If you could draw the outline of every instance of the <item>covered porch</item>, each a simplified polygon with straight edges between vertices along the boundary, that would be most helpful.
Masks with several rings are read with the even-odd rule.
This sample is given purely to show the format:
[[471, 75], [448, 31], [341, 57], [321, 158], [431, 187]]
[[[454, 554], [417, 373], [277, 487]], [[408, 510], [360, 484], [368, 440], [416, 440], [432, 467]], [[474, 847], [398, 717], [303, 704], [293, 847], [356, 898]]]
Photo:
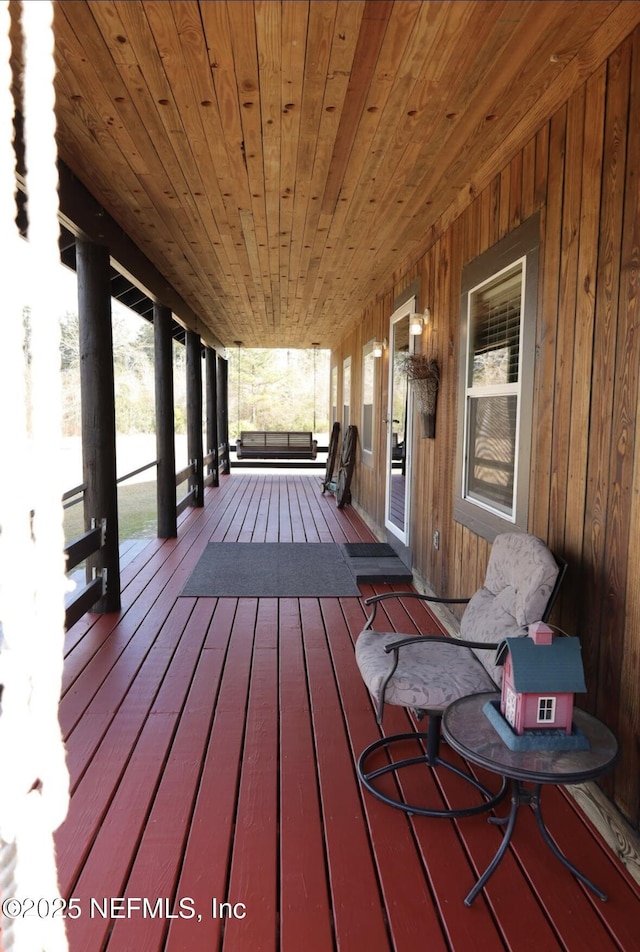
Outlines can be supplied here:
[[[366, 614], [360, 598], [181, 598], [182, 587], [207, 542], [374, 541], [374, 536], [351, 506], [338, 510], [332, 497], [321, 493], [318, 476], [292, 473], [273, 475], [233, 473], [205, 492], [205, 505], [182, 513], [177, 538], [151, 541], [123, 555], [121, 611], [87, 615], [68, 631], [61, 713], [73, 789], [68, 818], [56, 835], [62, 897], [77, 900], [67, 922], [71, 952], [190, 950], [328, 950], [502, 949], [631, 950], [637, 946], [640, 888], [568, 793], [550, 786], [544, 796], [545, 819], [560, 848], [610, 896], [606, 904], [597, 899], [556, 862], [541, 841], [530, 809], [521, 811], [511, 849], [470, 909], [463, 905], [464, 896], [491, 859], [503, 834], [482, 815], [456, 821], [406, 817], [362, 792], [355, 773], [357, 754], [378, 735], [373, 706], [356, 667], [353, 646]], [[441, 623], [417, 604], [397, 604], [388, 610], [388, 623], [401, 631], [437, 631]], [[459, 780], [421, 775], [408, 781], [416, 798], [423, 791], [459, 804]], [[409, 716], [391, 707], [385, 714], [385, 732], [401, 731]], [[363, 598], [375, 588], [362, 586]]]
[[[51, 7], [55, 102], [31, 117], [55, 119], [47, 189], [58, 196], [43, 232], [23, 150], [24, 65], [43, 62], [22, 45], [26, 12], [47, 6], [11, 1], [7, 6], [6, 215], [7, 247], [47, 238], [35, 287], [33, 348], [52, 385], [40, 388], [40, 407], [50, 404], [57, 350], [48, 266], [60, 258], [78, 274], [86, 523], [102, 542], [90, 582], [101, 599], [67, 630], [60, 714], [71, 780], [70, 812], [55, 835], [69, 943], [74, 952], [182, 949], [390, 949], [633, 949], [637, 947], [639, 786], [638, 741], [640, 418], [638, 319], [638, 95], [640, 71], [640, 5], [624, 2], [559, 3], [204, 0], [141, 3], [57, 0]], [[458, 597], [479, 587], [496, 529], [504, 524], [535, 533], [570, 564], [557, 616], [558, 626], [582, 639], [589, 693], [584, 704], [620, 737], [621, 760], [599, 789], [546, 790], [542, 807], [553, 839], [610, 897], [602, 904], [549, 855], [526, 808], [504, 861], [469, 910], [462, 902], [504, 835], [482, 817], [443, 821], [405, 817], [363, 794], [355, 774], [357, 755], [380, 732], [352, 652], [365, 615], [361, 598], [185, 598], [182, 588], [207, 542], [392, 541], [420, 589]], [[350, 507], [339, 511], [313, 475], [249, 475], [229, 463], [228, 355], [235, 346], [331, 349], [329, 418], [359, 431]], [[508, 420], [511, 499], [500, 507], [459, 500], [469, 472], [464, 410], [472, 293], [506, 272], [517, 271], [517, 335], [509, 323], [506, 342], [524, 370], [504, 400], [527, 411]], [[159, 539], [124, 550], [118, 546], [111, 299], [125, 301], [154, 324]], [[409, 325], [418, 316], [425, 331], [410, 347], [440, 366], [436, 434], [419, 432], [404, 382], [404, 419], [394, 431], [394, 361], [409, 348]], [[186, 342], [188, 466], [176, 474], [171, 352], [174, 340]], [[6, 335], [3, 407], [20, 408], [11, 374], [29, 355], [23, 300], [14, 294], [12, 337]], [[33, 542], [32, 512], [58, 512], [53, 475], [20, 487], [20, 541]], [[394, 631], [433, 630], [445, 622], [410, 603], [386, 609]], [[28, 425], [11, 426], [17, 413], [3, 413], [2, 449], [26, 458]], [[455, 805], [462, 793], [451, 776], [440, 784], [427, 773], [406, 783]], [[8, 479], [1, 494], [3, 546], [18, 494]], [[403, 447], [404, 503], [395, 508], [394, 437]], [[24, 651], [28, 611], [3, 633]], [[20, 795], [32, 803], [43, 788], [38, 762]], [[395, 708], [385, 714], [384, 731], [400, 732], [411, 716]], [[46, 460], [51, 433], [42, 414], [35, 449]], [[2, 674], [5, 725], [13, 686]], [[7, 544], [7, 565], [25, 568]], [[176, 486], [188, 481], [188, 494], [177, 504]], [[33, 381], [45, 381], [34, 360]]]

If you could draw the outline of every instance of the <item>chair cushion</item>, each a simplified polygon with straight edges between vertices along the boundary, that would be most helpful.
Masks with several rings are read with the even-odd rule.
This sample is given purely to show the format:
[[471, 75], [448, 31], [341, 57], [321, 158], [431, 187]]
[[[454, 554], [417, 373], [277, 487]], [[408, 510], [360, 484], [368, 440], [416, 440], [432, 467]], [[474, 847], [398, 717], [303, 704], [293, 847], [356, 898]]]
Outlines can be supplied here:
[[[487, 588], [482, 588], [473, 595], [466, 608], [460, 626], [460, 635], [463, 639], [481, 642], [498, 643], [507, 637], [513, 638], [526, 635], [528, 629], [519, 625], [513, 615], [503, 607], [500, 596], [495, 596]], [[503, 668], [495, 663], [495, 649], [477, 649], [468, 649], [473, 652], [497, 686], [501, 685]]]
[[492, 545], [484, 583], [486, 589], [500, 599], [500, 606], [511, 614], [519, 627], [541, 620], [553, 589], [558, 573], [558, 566], [551, 552], [538, 537], [526, 533], [504, 533], [496, 537]]
[[[504, 533], [494, 538], [483, 588], [476, 592], [468, 604], [460, 624], [461, 638], [472, 640], [497, 643], [508, 637], [519, 637], [527, 635], [527, 625], [542, 619], [558, 574], [558, 566], [552, 554], [543, 542], [535, 536], [524, 533]], [[497, 685], [501, 685], [502, 669], [495, 664], [495, 651], [473, 650]]]
[[[450, 703], [458, 698], [472, 693], [494, 691], [496, 686], [471, 650], [463, 646], [456, 646], [454, 638], [451, 644], [431, 642], [426, 637], [423, 642], [401, 648], [398, 666], [386, 689], [384, 701], [391, 704], [440, 712]], [[379, 706], [386, 676], [394, 665], [394, 653], [384, 653], [384, 645], [400, 640], [404, 637], [396, 633], [382, 633], [372, 630], [364, 630], [357, 639], [355, 653], [363, 680]]]

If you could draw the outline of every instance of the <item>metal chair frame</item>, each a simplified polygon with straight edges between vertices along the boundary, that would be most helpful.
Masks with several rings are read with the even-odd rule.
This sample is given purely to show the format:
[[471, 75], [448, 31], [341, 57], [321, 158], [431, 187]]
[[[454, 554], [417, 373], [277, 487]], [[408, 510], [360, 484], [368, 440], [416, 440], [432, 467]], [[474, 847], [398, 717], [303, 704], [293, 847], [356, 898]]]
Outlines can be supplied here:
[[[498, 791], [492, 791], [477, 780], [470, 771], [464, 770], [440, 756], [441, 724], [444, 711], [418, 709], [414, 712], [419, 719], [427, 715], [429, 719], [427, 732], [412, 731], [380, 738], [368, 746], [360, 755], [357, 762], [357, 772], [362, 785], [377, 799], [410, 815], [418, 815], [430, 817], [457, 818], [478, 814], [490, 810], [502, 800], [508, 790], [508, 779], [503, 777]], [[423, 763], [428, 769], [441, 768], [446, 769], [467, 782], [481, 794], [482, 802], [463, 808], [427, 807], [409, 803], [403, 799], [390, 797], [376, 786], [376, 780], [389, 774], [396, 775], [402, 769]], [[466, 648], [498, 649], [499, 643], [478, 642], [444, 636], [421, 635], [404, 638], [385, 646], [384, 650], [388, 653], [395, 650], [396, 662], [386, 679], [384, 688], [394, 674], [399, 656], [398, 651], [402, 646], [423, 641], [447, 643]], [[364, 604], [373, 606], [363, 630], [371, 629], [379, 603], [390, 598], [413, 598], [423, 601], [444, 604], [467, 604], [471, 598], [447, 598], [413, 592], [389, 592], [367, 598]], [[422, 745], [423, 754], [391, 761], [374, 769], [367, 769], [369, 758], [380, 750], [386, 751], [390, 758], [393, 750], [398, 745], [413, 740]], [[559, 571], [541, 621], [548, 621], [567, 569], [567, 562], [562, 558], [554, 555]], [[377, 713], [377, 721], [381, 725], [384, 706], [384, 689]]]

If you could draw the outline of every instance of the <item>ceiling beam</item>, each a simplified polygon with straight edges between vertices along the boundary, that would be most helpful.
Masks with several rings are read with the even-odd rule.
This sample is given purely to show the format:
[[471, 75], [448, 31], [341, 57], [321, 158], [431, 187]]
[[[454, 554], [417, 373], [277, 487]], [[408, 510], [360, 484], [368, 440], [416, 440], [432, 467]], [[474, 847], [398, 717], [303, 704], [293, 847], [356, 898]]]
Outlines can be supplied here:
[[180, 295], [116, 222], [94, 198], [64, 163], [59, 161], [59, 171], [60, 215], [64, 225], [72, 234], [107, 246], [114, 266], [149, 296], [152, 301], [170, 308], [178, 321], [185, 327], [198, 333], [205, 344], [220, 351], [224, 350], [224, 346], [205, 323], [186, 303]]

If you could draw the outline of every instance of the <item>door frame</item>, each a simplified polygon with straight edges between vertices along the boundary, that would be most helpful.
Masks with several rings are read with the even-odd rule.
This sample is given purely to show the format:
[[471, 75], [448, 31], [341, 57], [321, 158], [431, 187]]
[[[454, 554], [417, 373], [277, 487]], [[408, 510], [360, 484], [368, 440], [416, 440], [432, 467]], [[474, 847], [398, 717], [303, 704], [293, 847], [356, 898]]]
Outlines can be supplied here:
[[[390, 519], [391, 486], [393, 473], [392, 466], [393, 405], [394, 393], [394, 349], [396, 325], [405, 318], [409, 321], [409, 316], [416, 311], [416, 296], [412, 295], [394, 310], [390, 318], [389, 328], [388, 365], [388, 394], [386, 427], [385, 512], [385, 528], [405, 546], [409, 547], [411, 504], [413, 427], [413, 400], [409, 387], [407, 391], [405, 416], [404, 463], [404, 525], [402, 529]], [[409, 334], [409, 352], [414, 352], [415, 346], [414, 340]]]

